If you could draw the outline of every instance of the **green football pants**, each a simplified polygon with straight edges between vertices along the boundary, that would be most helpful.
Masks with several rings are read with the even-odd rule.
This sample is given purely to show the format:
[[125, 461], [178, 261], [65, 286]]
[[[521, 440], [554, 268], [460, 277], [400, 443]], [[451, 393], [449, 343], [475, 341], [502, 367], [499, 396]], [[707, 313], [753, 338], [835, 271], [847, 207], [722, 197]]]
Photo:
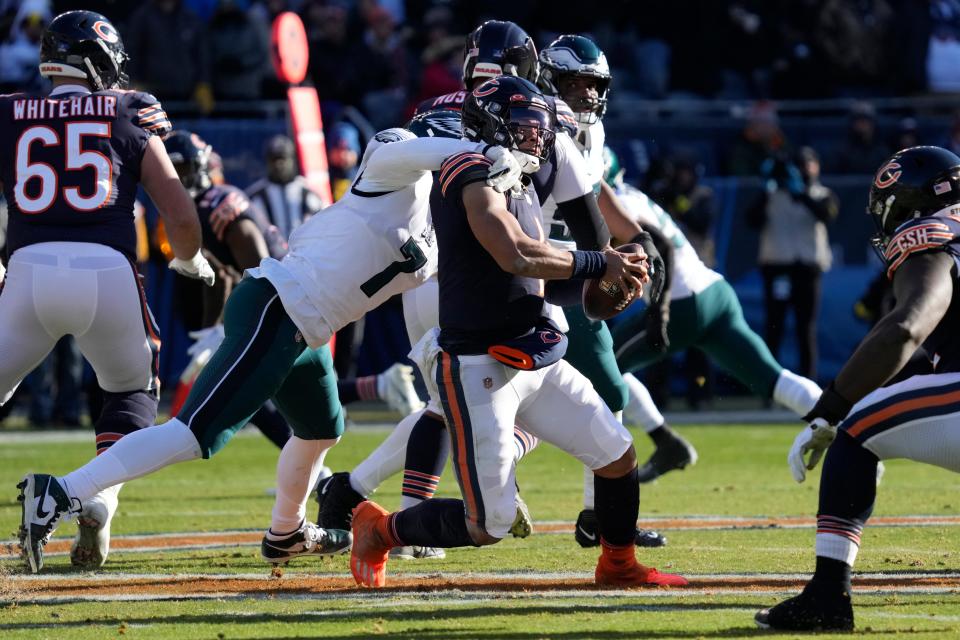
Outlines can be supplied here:
[[581, 306], [563, 308], [569, 326], [568, 337], [568, 349], [564, 359], [590, 380], [596, 390], [609, 409], [615, 413], [624, 409], [628, 398], [628, 390], [623, 380], [613, 349], [614, 341], [606, 323], [590, 321], [584, 314]]
[[220, 450], [266, 401], [272, 399], [298, 438], [310, 440], [338, 438], [344, 431], [344, 417], [337, 390], [337, 379], [328, 345], [313, 350], [307, 347], [299, 330], [287, 314], [274, 287], [267, 279], [245, 277], [234, 290], [227, 301], [224, 313], [225, 339], [200, 373], [177, 417], [190, 428], [200, 443], [204, 458], [208, 458]]
[[668, 330], [669, 348], [665, 354], [652, 349], [646, 343], [644, 330], [646, 314], [638, 314], [615, 326], [613, 336], [617, 361], [622, 371], [631, 372], [644, 368], [674, 353], [693, 347], [698, 348], [756, 395], [766, 398], [772, 397], [774, 387], [783, 368], [775, 359], [766, 344], [746, 323], [741, 306], [732, 287], [724, 280], [719, 280], [698, 294], [671, 302]]

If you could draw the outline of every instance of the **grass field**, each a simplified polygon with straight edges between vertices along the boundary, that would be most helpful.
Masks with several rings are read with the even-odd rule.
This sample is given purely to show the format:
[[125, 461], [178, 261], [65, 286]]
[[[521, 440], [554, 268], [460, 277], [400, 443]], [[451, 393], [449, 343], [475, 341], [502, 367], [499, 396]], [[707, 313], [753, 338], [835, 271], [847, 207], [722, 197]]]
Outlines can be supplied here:
[[[689, 589], [597, 590], [591, 583], [597, 551], [580, 549], [572, 539], [573, 521], [580, 508], [582, 472], [574, 460], [543, 444], [520, 464], [518, 480], [538, 526], [533, 536], [524, 540], [508, 539], [493, 547], [450, 550], [446, 561], [390, 562], [385, 591], [360, 591], [353, 586], [346, 558], [293, 562], [277, 578], [259, 558], [259, 538], [269, 521], [276, 449], [259, 435], [241, 435], [213, 460], [183, 464], [125, 486], [114, 526], [114, 549], [103, 572], [87, 573], [71, 571], [66, 551], [75, 526], [64, 522], [50, 546], [45, 569], [38, 577], [22, 574], [14, 543], [19, 511], [14, 485], [25, 471], [65, 472], [90, 457], [93, 437], [37, 440], [0, 433], [0, 538], [7, 541], [0, 558], [0, 638], [365, 638], [380, 635], [415, 638], [725, 638], [767, 635], [753, 627], [753, 612], [797, 591], [812, 567], [813, 517], [816, 509], [817, 477], [800, 486], [792, 481], [784, 459], [797, 426], [724, 426], [681, 427], [701, 452], [700, 464], [641, 488], [641, 517], [645, 526], [658, 527], [670, 538], [665, 549], [637, 550], [642, 562], [688, 576]], [[960, 556], [954, 534], [958, 524], [960, 476], [911, 463], [891, 462], [880, 488], [875, 525], [865, 531], [855, 582], [858, 634], [927, 638], [960, 637]], [[334, 469], [349, 469], [380, 441], [384, 429], [350, 430], [326, 461]], [[398, 506], [400, 478], [394, 478], [374, 497], [387, 507]], [[456, 496], [456, 484], [448, 472], [441, 485], [441, 494]], [[637, 440], [641, 459], [650, 452], [646, 437]]]

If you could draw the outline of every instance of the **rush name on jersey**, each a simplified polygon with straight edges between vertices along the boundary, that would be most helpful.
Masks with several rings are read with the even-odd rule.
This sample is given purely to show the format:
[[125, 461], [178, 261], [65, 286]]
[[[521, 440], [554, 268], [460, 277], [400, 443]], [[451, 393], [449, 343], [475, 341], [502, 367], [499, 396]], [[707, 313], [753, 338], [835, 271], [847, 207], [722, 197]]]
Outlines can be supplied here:
[[77, 85], [63, 85], [46, 97], [32, 97], [21, 94], [0, 96], [0, 178], [9, 207], [8, 254], [26, 245], [54, 241], [93, 242], [113, 247], [133, 259], [136, 255], [136, 235], [133, 212], [143, 152], [151, 135], [162, 135], [172, 128], [165, 112], [153, 96], [142, 92], [113, 90], [92, 93]]

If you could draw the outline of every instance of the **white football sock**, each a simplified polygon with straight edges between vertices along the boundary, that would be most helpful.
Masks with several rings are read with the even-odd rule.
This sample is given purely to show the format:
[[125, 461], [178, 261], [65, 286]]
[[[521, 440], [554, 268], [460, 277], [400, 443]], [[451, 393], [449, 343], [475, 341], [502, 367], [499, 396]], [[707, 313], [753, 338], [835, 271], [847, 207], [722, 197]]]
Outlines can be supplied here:
[[297, 530], [306, 517], [306, 506], [307, 500], [316, 484], [327, 451], [337, 443], [339, 439], [304, 440], [296, 436], [291, 436], [282, 448], [277, 464], [276, 496], [272, 514], [270, 529], [274, 534], [285, 534]]
[[640, 427], [648, 434], [665, 423], [665, 419], [656, 406], [647, 388], [631, 373], [625, 373], [623, 378], [629, 390], [628, 404], [623, 411], [627, 424]]
[[784, 369], [778, 378], [773, 391], [773, 400], [794, 412], [801, 417], [807, 414], [814, 406], [823, 392], [814, 381], [798, 375], [788, 370]]
[[367, 497], [375, 491], [384, 480], [399, 472], [404, 468], [407, 444], [411, 432], [415, 424], [426, 411], [420, 410], [409, 415], [399, 422], [383, 442], [364, 460], [350, 472], [350, 486], [362, 496]]
[[167, 466], [201, 457], [202, 453], [196, 437], [184, 423], [175, 418], [166, 423], [138, 430], [118, 440], [107, 450], [83, 466], [58, 479], [65, 487], [69, 496], [77, 499], [82, 503], [99, 492], [113, 486], [151, 473]]
[[594, 472], [588, 467], [584, 466], [583, 489], [583, 501], [584, 509], [589, 510], [594, 510]]

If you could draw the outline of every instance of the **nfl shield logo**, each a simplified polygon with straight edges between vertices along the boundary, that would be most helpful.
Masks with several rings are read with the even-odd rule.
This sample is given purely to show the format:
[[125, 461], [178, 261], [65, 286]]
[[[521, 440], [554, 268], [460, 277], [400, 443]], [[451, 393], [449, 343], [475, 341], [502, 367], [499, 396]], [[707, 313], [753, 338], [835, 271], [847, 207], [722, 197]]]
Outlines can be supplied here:
[[491, 389], [493, 385], [493, 381], [491, 377], [485, 377], [483, 381], [483, 385], [485, 389]]

